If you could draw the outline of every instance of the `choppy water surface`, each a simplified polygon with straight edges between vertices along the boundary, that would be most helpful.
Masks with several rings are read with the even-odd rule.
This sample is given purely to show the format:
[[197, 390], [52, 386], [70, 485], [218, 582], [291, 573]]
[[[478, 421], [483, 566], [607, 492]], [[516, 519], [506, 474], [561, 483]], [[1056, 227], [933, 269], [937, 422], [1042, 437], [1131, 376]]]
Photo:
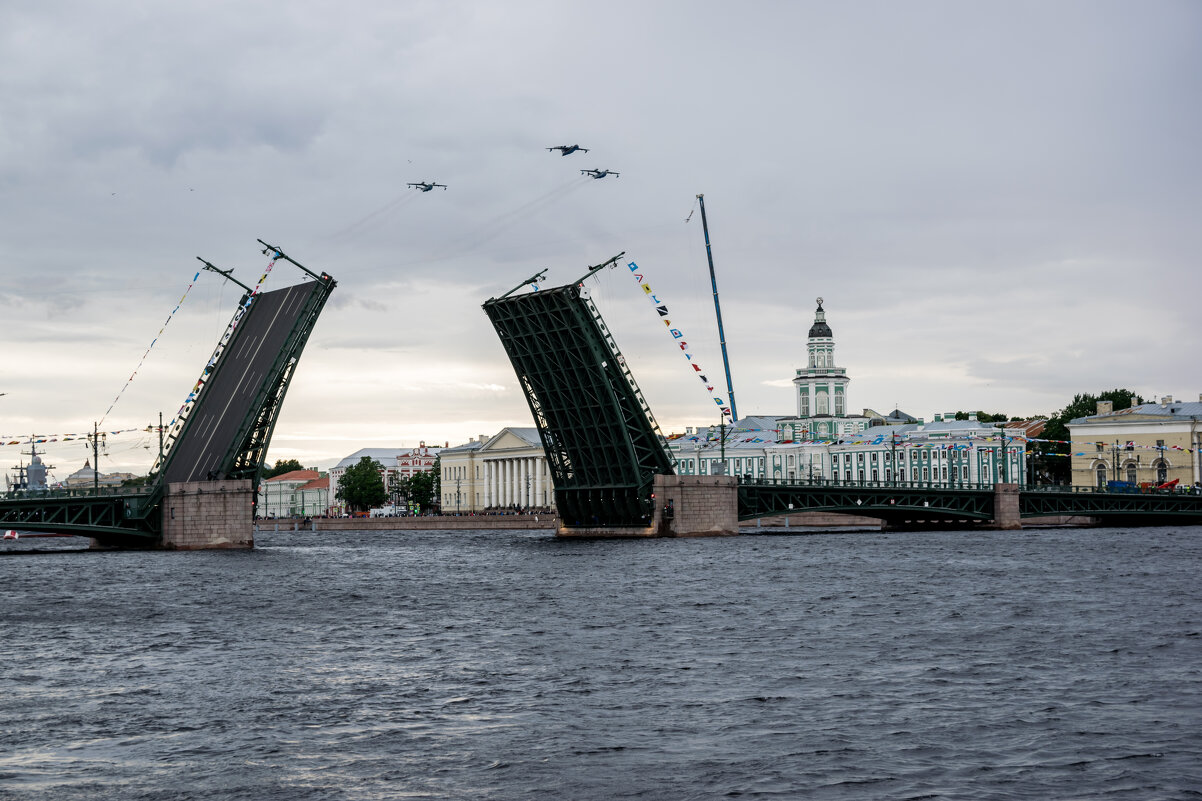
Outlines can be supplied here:
[[946, 798], [950, 799], [1187, 798], [1202, 796], [1202, 528], [983, 533], [864, 533], [693, 540], [560, 542], [543, 532], [262, 534], [255, 552], [56, 554], [0, 557], [0, 798], [37, 799], [471, 799]]

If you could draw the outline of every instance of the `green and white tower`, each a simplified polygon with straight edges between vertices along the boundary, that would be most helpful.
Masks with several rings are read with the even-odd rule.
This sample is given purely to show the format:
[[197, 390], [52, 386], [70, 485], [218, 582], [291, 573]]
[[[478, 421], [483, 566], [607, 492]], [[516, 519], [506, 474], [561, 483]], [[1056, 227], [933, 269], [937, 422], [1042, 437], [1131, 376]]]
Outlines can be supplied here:
[[807, 348], [808, 354], [807, 367], [797, 370], [793, 382], [796, 388], [797, 406], [797, 418], [809, 422], [808, 429], [812, 437], [830, 437], [843, 433], [843, 427], [835, 421], [847, 417], [847, 398], [846, 391], [849, 380], [845, 369], [835, 366], [833, 331], [826, 321], [823, 300], [819, 296], [814, 321], [809, 331]]

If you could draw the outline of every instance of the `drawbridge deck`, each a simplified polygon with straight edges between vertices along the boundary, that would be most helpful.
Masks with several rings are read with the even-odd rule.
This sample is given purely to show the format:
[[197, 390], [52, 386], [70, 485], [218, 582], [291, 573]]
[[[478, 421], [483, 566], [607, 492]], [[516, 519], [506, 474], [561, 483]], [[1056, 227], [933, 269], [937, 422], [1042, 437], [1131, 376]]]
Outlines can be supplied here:
[[483, 305], [512, 364], [542, 438], [555, 490], [556, 504], [564, 527], [611, 527], [646, 525], [652, 516], [654, 475], [674, 473], [665, 439], [599, 312], [578, 283], [490, 300]]
[[163, 534], [162, 501], [168, 484], [219, 479], [250, 479], [256, 494], [269, 442], [285, 395], [301, 353], [336, 282], [327, 273], [312, 273], [273, 247], [277, 256], [295, 264], [314, 280], [268, 292], [244, 294], [231, 321], [167, 437], [162, 460], [154, 465], [146, 488], [52, 490], [0, 498], [0, 528], [78, 534], [116, 545], [153, 544]]

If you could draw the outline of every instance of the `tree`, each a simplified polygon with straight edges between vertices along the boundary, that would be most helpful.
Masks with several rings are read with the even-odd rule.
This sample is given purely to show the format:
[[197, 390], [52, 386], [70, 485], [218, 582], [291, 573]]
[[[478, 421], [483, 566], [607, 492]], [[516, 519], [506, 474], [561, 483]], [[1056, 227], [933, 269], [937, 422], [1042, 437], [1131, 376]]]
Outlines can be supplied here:
[[297, 470], [305, 470], [304, 466], [296, 459], [290, 459], [288, 460], [277, 460], [274, 467], [264, 469], [263, 476], [264, 479], [273, 477]]
[[1068, 423], [1077, 418], [1095, 415], [1098, 401], [1112, 401], [1114, 412], [1144, 403], [1144, 399], [1135, 392], [1125, 389], [1113, 389], [1096, 395], [1088, 393], [1074, 395], [1073, 401], [1050, 418], [1044, 427], [1041, 439], [1051, 441], [1031, 443], [1030, 450], [1035, 457], [1041, 459], [1039, 472], [1048, 474], [1056, 483], [1071, 483], [1071, 465]]
[[363, 456], [358, 463], [347, 469], [339, 479], [335, 497], [345, 502], [352, 511], [362, 511], [382, 505], [388, 496], [382, 476], [383, 469], [382, 465], [369, 457]]
[[418, 506], [420, 512], [424, 512], [437, 506], [441, 494], [440, 481], [440, 459], [436, 459], [432, 470], [417, 472], [408, 480], [410, 500]]

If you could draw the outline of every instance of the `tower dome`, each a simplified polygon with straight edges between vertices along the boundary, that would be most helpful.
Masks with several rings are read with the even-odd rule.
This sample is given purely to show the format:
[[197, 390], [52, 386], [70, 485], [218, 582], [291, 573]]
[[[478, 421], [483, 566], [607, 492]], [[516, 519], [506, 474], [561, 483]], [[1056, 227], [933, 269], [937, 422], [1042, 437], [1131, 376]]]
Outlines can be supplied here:
[[809, 338], [824, 337], [829, 338], [833, 337], [833, 333], [825, 319], [825, 313], [822, 306], [823, 300], [820, 296], [817, 300], [817, 308], [814, 322], [809, 331]]

